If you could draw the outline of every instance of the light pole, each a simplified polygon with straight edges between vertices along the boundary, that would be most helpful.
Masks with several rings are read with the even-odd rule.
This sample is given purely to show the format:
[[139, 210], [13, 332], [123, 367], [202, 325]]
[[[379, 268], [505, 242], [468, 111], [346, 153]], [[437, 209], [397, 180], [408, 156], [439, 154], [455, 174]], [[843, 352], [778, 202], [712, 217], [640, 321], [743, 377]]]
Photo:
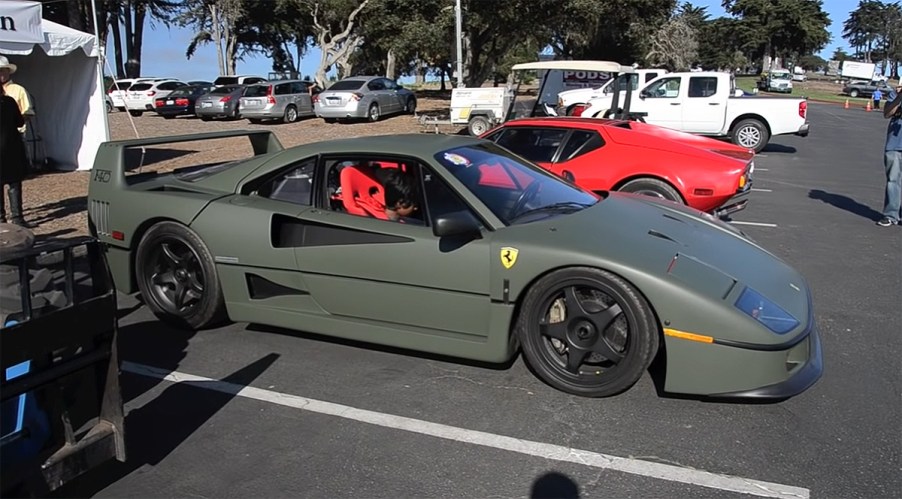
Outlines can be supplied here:
[[457, 82], [457, 87], [459, 88], [463, 87], [463, 68], [462, 59], [463, 55], [462, 46], [462, 17], [461, 0], [456, 0], [455, 10], [456, 24], [456, 35], [457, 41], [456, 50]]

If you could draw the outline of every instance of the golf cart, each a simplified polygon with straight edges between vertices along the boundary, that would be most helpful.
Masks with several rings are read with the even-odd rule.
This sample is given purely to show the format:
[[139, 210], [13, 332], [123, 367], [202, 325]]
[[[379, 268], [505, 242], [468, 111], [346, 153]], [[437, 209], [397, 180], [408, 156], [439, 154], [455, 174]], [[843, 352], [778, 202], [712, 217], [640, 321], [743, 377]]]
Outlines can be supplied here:
[[[640, 77], [632, 67], [609, 61], [579, 60], [553, 60], [517, 64], [513, 66], [507, 85], [503, 87], [472, 87], [456, 88], [452, 90], [450, 116], [448, 120], [427, 116], [420, 116], [420, 123], [425, 127], [434, 127], [437, 133], [439, 124], [466, 125], [470, 135], [477, 136], [502, 123], [511, 119], [535, 116], [556, 116], [557, 95], [562, 91], [583, 86], [599, 85], [612, 78], [627, 74], [631, 79]], [[624, 105], [619, 105], [619, 93], [615, 93], [613, 109], [618, 110], [609, 117], [634, 119], [641, 119], [641, 113], [630, 113], [629, 108], [632, 85], [627, 85]], [[522, 98], [520, 90], [530, 72], [536, 72], [540, 83], [534, 100]]]

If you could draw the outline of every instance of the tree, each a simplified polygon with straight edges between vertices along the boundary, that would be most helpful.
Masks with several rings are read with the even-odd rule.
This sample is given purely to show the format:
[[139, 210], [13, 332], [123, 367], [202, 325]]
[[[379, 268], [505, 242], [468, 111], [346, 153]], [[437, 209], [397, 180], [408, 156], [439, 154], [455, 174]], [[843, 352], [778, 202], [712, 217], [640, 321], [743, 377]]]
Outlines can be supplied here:
[[770, 57], [772, 63], [776, 57], [784, 58], [795, 53], [811, 53], [821, 50], [830, 39], [828, 28], [831, 23], [829, 17], [822, 7], [822, 0], [724, 0], [722, 5], [727, 12], [739, 17], [749, 30], [753, 40], [757, 45], [756, 51], [763, 57]]
[[301, 0], [303, 5], [309, 8], [311, 12], [312, 29], [314, 36], [315, 44], [321, 49], [321, 57], [319, 65], [315, 73], [314, 79], [319, 86], [324, 88], [326, 84], [326, 74], [333, 66], [337, 66], [340, 78], [349, 76], [350, 64], [350, 58], [363, 41], [358, 31], [358, 17], [367, 6], [371, 0]]
[[871, 62], [872, 51], [874, 47], [885, 34], [883, 19], [884, 11], [886, 6], [878, 0], [860, 0], [857, 9], [851, 12], [849, 17], [843, 24], [842, 36], [849, 41], [856, 55], [863, 58], [865, 62]]
[[184, 0], [184, 11], [175, 16], [174, 20], [183, 27], [189, 27], [195, 30], [195, 34], [188, 46], [186, 52], [186, 57], [190, 60], [199, 45], [213, 43], [216, 47], [219, 75], [228, 75], [235, 74], [238, 55], [238, 22], [245, 15], [246, 10], [242, 0]]
[[653, 37], [650, 49], [644, 59], [652, 66], [665, 67], [672, 71], [687, 71], [696, 59], [698, 50], [698, 42], [696, 38], [696, 30], [691, 26], [692, 21], [678, 14], [662, 26]]
[[806, 55], [799, 58], [797, 65], [808, 71], [816, 71], [827, 66], [827, 61], [820, 57], [815, 55]]

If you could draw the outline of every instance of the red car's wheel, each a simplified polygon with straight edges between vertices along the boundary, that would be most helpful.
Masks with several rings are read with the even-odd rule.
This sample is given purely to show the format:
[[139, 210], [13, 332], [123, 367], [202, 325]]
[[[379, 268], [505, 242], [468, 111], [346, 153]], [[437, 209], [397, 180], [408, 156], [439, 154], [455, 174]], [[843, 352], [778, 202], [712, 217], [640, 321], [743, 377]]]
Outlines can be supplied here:
[[644, 178], [630, 181], [623, 185], [619, 190], [624, 192], [628, 192], [646, 195], [660, 198], [683, 204], [684, 201], [679, 192], [667, 183], [656, 179]]

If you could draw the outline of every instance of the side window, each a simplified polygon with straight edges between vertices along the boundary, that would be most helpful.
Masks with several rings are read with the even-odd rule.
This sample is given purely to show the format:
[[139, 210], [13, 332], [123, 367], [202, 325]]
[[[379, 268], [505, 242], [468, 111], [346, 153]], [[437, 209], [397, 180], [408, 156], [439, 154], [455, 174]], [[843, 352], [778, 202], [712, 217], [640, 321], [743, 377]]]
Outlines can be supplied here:
[[372, 157], [357, 157], [331, 158], [326, 161], [326, 189], [328, 206], [331, 210], [357, 216], [416, 225], [425, 225], [426, 221], [423, 209], [423, 198], [418, 179], [420, 168], [417, 162], [371, 156]]
[[426, 205], [430, 219], [434, 220], [440, 217], [446, 216], [452, 213], [464, 211], [471, 211], [469, 207], [447, 183], [437, 175], [423, 167], [423, 182]]
[[370, 81], [367, 86], [369, 90], [373, 91], [384, 90], [384, 85], [380, 79], [377, 79]]
[[650, 72], [652, 73], [646, 73], [644, 77], [644, 83], [646, 83], [657, 77], [659, 74], [655, 72]]
[[281, 84], [275, 85], [274, 92], [275, 95], [284, 95], [289, 94], [291, 89], [289, 84], [285, 83], [287, 84]]
[[675, 98], [679, 96], [681, 81], [681, 77], [673, 77], [671, 78], [663, 78], [654, 83], [651, 83], [643, 92], [646, 97], [651, 98]]
[[574, 130], [564, 147], [559, 158], [558, 162], [565, 162], [602, 147], [605, 143], [601, 136], [595, 131]]
[[530, 128], [509, 129], [496, 143], [501, 146], [533, 162], [551, 162], [563, 139], [566, 134], [567, 130], [562, 128], [550, 128], [546, 129]]
[[314, 158], [305, 160], [280, 171], [273, 177], [266, 179], [253, 191], [256, 195], [270, 199], [308, 206], [312, 204], [312, 198], [316, 160]]
[[301, 94], [308, 93], [307, 87], [305, 83], [299, 82], [291, 82], [291, 93], [296, 94]]
[[387, 79], [383, 79], [382, 82], [384, 86], [385, 89], [392, 90], [396, 89], [399, 87], [392, 81]]
[[697, 98], [699, 97], [704, 98], [712, 96], [716, 94], [717, 86], [717, 77], [690, 77], [688, 95], [691, 98]]

